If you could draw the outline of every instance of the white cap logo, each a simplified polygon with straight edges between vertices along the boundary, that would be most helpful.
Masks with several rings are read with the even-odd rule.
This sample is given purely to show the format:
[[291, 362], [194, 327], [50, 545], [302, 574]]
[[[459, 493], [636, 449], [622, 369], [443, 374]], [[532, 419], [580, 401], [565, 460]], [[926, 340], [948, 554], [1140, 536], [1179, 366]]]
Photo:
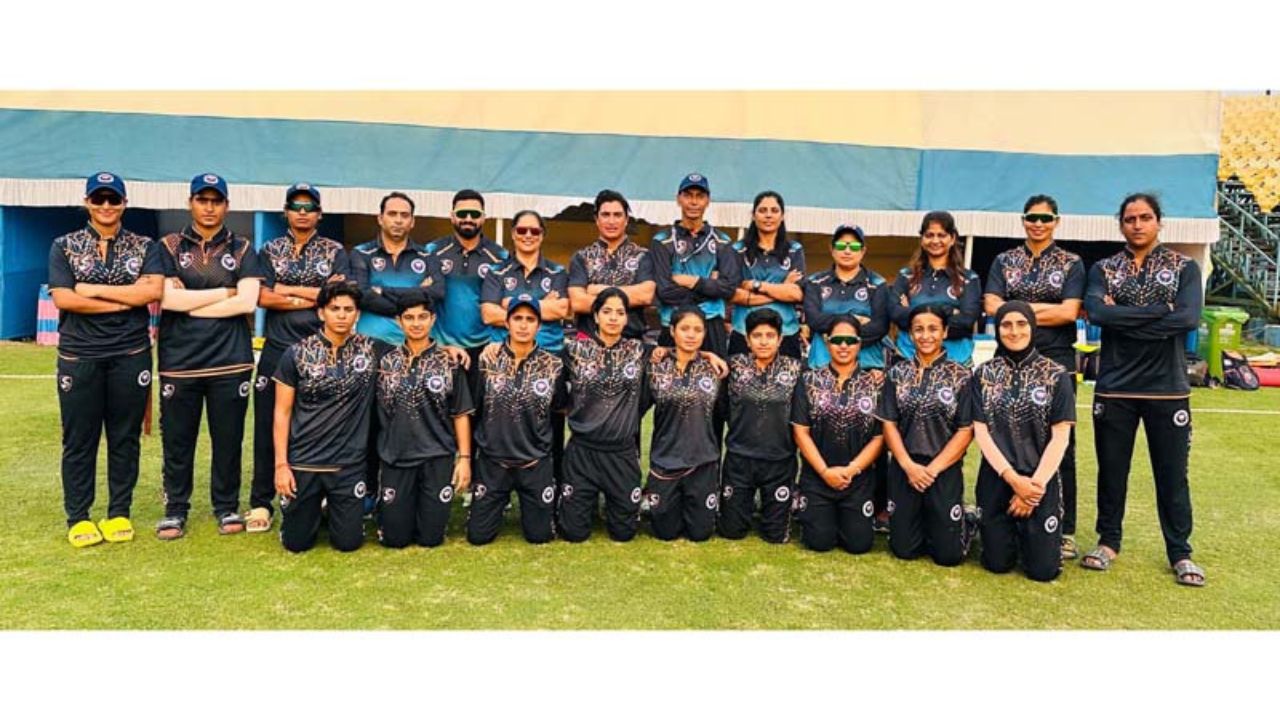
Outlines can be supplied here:
[[211, 174], [207, 174], [203, 176], [203, 182], [211, 184], [216, 184], [221, 180], [218, 176]]
[[97, 181], [105, 183], [111, 183], [115, 181], [115, 177], [109, 173], [102, 173], [97, 176]]

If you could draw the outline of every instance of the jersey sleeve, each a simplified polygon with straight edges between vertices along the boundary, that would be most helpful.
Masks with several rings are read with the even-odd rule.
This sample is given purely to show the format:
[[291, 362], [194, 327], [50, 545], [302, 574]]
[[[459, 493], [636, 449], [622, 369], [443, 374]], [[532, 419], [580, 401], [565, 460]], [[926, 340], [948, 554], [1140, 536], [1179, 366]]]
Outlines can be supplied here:
[[157, 240], [151, 240], [147, 242], [144, 254], [142, 269], [140, 273], [141, 276], [150, 275], [165, 275], [165, 268], [163, 257], [166, 254]]
[[570, 260], [567, 283], [569, 287], [576, 287], [585, 288], [589, 283], [585, 263], [582, 258], [580, 253], [575, 253]]
[[989, 270], [985, 290], [985, 294], [995, 295], [1003, 300], [1007, 298], [1007, 292], [1003, 268], [1003, 253], [996, 257]]
[[453, 365], [453, 379], [452, 384], [453, 390], [450, 407], [451, 415], [456, 416], [473, 413], [475, 409], [466, 373], [459, 363]]
[[76, 283], [74, 274], [62, 245], [56, 242], [50, 246], [48, 265], [48, 285], [50, 289], [58, 288], [73, 289]]
[[792, 424], [807, 427], [811, 426], [810, 407], [805, 383], [802, 379], [794, 388], [789, 421]]
[[241, 257], [237, 273], [237, 280], [249, 278], [264, 278], [264, 272], [258, 254], [253, 248], [252, 241], [247, 239], [241, 238], [242, 241], [246, 243], [246, 249]]
[[877, 407], [876, 417], [884, 422], [899, 422], [899, 410], [896, 395], [896, 385], [891, 373], [886, 373], [880, 400]]
[[652, 251], [640, 253], [637, 268], [634, 277], [633, 284], [655, 281], [652, 255]]
[[1068, 372], [1058, 373], [1053, 391], [1053, 396], [1048, 419], [1051, 425], [1063, 422], [1076, 422], [1075, 389], [1072, 374]]
[[1063, 299], [1083, 299], [1085, 293], [1086, 279], [1083, 260], [1076, 259], [1069, 268], [1064, 283], [1062, 293]]
[[481, 283], [480, 304], [495, 304], [500, 306], [503, 295], [502, 288], [502, 276], [492, 270], [486, 274]]
[[957, 410], [952, 420], [957, 428], [963, 428], [971, 426], [973, 422], [973, 378], [969, 375], [961, 384], [957, 392]]
[[984, 410], [983, 399], [983, 393], [984, 385], [981, 374], [982, 369], [978, 368], [975, 372], [970, 382], [971, 393], [970, 391], [971, 403], [970, 415], [972, 421], [986, 424], [989, 422]]
[[297, 387], [299, 378], [296, 360], [296, 350], [295, 346], [290, 346], [283, 354], [272, 377], [276, 381], [291, 387]]

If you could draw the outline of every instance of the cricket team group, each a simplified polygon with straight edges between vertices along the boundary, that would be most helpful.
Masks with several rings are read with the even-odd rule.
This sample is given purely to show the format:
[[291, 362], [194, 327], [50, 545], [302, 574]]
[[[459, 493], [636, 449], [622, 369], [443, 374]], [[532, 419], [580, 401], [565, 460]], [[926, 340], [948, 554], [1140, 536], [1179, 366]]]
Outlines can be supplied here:
[[[562, 266], [542, 254], [548, 223], [531, 209], [510, 218], [510, 250], [484, 235], [485, 198], [473, 189], [455, 193], [450, 234], [422, 246], [411, 239], [416, 207], [410, 195], [393, 191], [380, 201], [377, 237], [351, 247], [321, 234], [321, 188], [298, 182], [282, 198], [287, 232], [259, 245], [226, 227], [231, 195], [224, 177], [201, 173], [190, 183], [190, 224], [157, 240], [125, 229], [126, 184], [118, 175], [101, 171], [86, 178], [84, 227], [52, 241], [48, 287], [60, 312], [57, 381], [62, 427], [61, 474], [69, 542], [76, 547], [132, 541], [131, 503], [138, 476], [141, 427], [152, 384], [158, 385], [165, 507], [154, 534], [170, 542], [187, 534], [203, 416], [213, 454], [207, 480], [218, 533], [265, 532], [279, 520], [282, 545], [292, 553], [310, 550], [321, 533], [341, 552], [361, 548], [369, 515], [386, 548], [443, 544], [455, 505], [465, 505], [465, 541], [481, 546], [498, 538], [517, 497], [520, 531], [530, 543], [586, 541], [598, 523], [613, 541], [629, 542], [644, 523], [659, 540], [760, 537], [771, 543], [788, 543], [794, 525], [808, 550], [866, 553], [881, 532], [894, 556], [952, 566], [964, 562], [976, 537], [983, 568], [1053, 581], [1069, 558], [1094, 571], [1107, 571], [1121, 550], [1127, 485], [1138, 425], [1144, 425], [1168, 561], [1178, 584], [1203, 586], [1206, 572], [1191, 560], [1192, 509], [1188, 481], [1191, 420], [1183, 338], [1197, 328], [1203, 299], [1199, 266], [1159, 242], [1162, 214], [1158, 197], [1138, 192], [1121, 200], [1117, 218], [1126, 247], [1091, 266], [1053, 241], [1061, 217], [1054, 198], [1036, 194], [1023, 206], [1024, 243], [997, 256], [985, 280], [966, 267], [955, 219], [945, 210], [924, 213], [914, 255], [888, 280], [865, 266], [869, 240], [859, 226], [842, 224], [831, 233], [829, 267], [807, 269], [803, 246], [786, 231], [784, 197], [770, 190], [754, 197], [751, 224], [736, 242], [704, 218], [712, 196], [708, 177], [689, 173], [675, 187], [680, 216], [643, 248], [627, 236], [634, 218], [623, 194], [603, 189], [593, 201], [597, 237]], [[1075, 323], [1083, 312], [1103, 333], [1092, 412], [1097, 463], [1097, 543], [1081, 556], [1076, 546]], [[106, 432], [108, 505], [101, 521], [92, 521], [99, 441]], [[255, 406], [248, 512], [241, 514], [242, 450], [250, 398]], [[995, 357], [974, 367], [974, 330], [983, 315], [995, 320]], [[982, 452], [973, 507], [964, 505], [963, 459], [972, 441]], [[154, 373], [148, 304], [162, 307]], [[255, 361], [252, 324], [258, 307], [265, 311], [264, 344]], [[642, 416], [653, 409], [647, 468], [641, 468]]]

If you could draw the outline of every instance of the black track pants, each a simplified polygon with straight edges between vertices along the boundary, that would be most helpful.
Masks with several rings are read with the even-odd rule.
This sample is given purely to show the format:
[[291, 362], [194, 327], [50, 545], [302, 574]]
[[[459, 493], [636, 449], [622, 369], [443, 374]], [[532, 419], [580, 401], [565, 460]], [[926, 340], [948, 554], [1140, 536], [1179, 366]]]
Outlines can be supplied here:
[[660, 471], [650, 470], [645, 491], [650, 507], [650, 519], [653, 535], [662, 540], [673, 540], [682, 535], [693, 541], [704, 541], [710, 538], [714, 529], [719, 500], [717, 484], [719, 473], [719, 463], [714, 461], [691, 469], [678, 471]]
[[796, 502], [796, 517], [802, 529], [802, 543], [809, 549], [822, 552], [829, 551], [838, 546], [849, 553], [861, 554], [870, 551], [874, 540], [873, 518], [875, 514], [874, 495], [874, 473], [864, 472], [858, 476], [843, 490], [837, 491], [809, 472], [803, 472], [800, 477], [799, 492]]
[[1008, 515], [1008, 506], [1013, 497], [1012, 489], [984, 460], [980, 468], [976, 488], [977, 503], [982, 512], [980, 525], [981, 541], [981, 562], [984, 568], [997, 573], [1009, 572], [1020, 562], [1027, 577], [1039, 581], [1051, 581], [1061, 573], [1062, 519], [1061, 483], [1056, 477], [1048, 483], [1044, 496], [1030, 517], [1018, 519]]
[[396, 467], [383, 463], [381, 467], [381, 485], [377, 514], [380, 541], [385, 547], [402, 548], [414, 543], [428, 547], [436, 547], [444, 542], [454, 494], [452, 483], [454, 460], [451, 455], [427, 460], [414, 467]]
[[755, 496], [759, 493], [761, 510], [760, 533], [763, 539], [771, 543], [785, 543], [790, 538], [790, 525], [797, 468], [796, 458], [779, 461], [766, 461], [744, 457], [731, 452], [725, 455], [721, 479], [722, 496], [719, 519], [719, 535], [732, 539], [742, 539], [750, 532]]
[[354, 551], [362, 545], [364, 537], [363, 522], [363, 501], [367, 491], [364, 479], [365, 466], [361, 464], [332, 472], [312, 472], [293, 470], [296, 483], [296, 494], [293, 499], [281, 498], [282, 523], [281, 538], [284, 547], [291, 552], [304, 552], [315, 546], [321, 521], [321, 501], [326, 500], [330, 544], [334, 549], [344, 552]]
[[[890, 547], [895, 556], [904, 559], [913, 559], [928, 553], [937, 565], [954, 566], [963, 561], [967, 551], [966, 535], [964, 530], [962, 462], [958, 462], [943, 471], [931, 486], [921, 493], [911, 487], [902, 468], [894, 461], [889, 469]], [[927, 463], [930, 458], [912, 457], [917, 463]]]
[[605, 501], [605, 529], [614, 541], [629, 541], [636, 535], [639, 519], [641, 473], [637, 448], [629, 446], [609, 451], [586, 447], [581, 443], [571, 439], [565, 453], [564, 466], [565, 478], [560, 488], [559, 513], [559, 532], [569, 542], [582, 542], [590, 537], [596, 512], [598, 495], [603, 494]]
[[195, 453], [202, 417], [206, 404], [212, 455], [210, 477], [211, 504], [215, 516], [237, 511], [241, 484], [241, 462], [243, 437], [252, 371], [247, 370], [235, 374], [197, 378], [162, 377], [160, 406], [163, 447], [163, 481], [166, 498], [165, 516], [186, 517], [189, 513], [193, 482]]
[[467, 539], [471, 544], [482, 545], [492, 542], [501, 530], [505, 508], [513, 491], [519, 496], [522, 532], [527, 541], [533, 543], [546, 543], [555, 538], [554, 509], [556, 490], [551, 457], [542, 458], [529, 467], [509, 467], [481, 455], [477, 459], [476, 476], [473, 480], [471, 504], [467, 521]]

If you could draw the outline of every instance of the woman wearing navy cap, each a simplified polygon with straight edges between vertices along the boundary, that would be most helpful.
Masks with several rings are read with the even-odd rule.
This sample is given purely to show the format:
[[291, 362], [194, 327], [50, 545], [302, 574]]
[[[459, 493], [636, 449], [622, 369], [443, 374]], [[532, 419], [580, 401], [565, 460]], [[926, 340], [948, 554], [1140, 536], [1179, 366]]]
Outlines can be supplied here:
[[[148, 304], [160, 298], [164, 271], [157, 242], [121, 227], [126, 204], [125, 184], [116, 174], [101, 172], [87, 178], [84, 204], [90, 219], [85, 227], [53, 240], [49, 255], [49, 286], [53, 302], [60, 311], [57, 369], [58, 395], [62, 421], [62, 450], [61, 472], [69, 542], [76, 547], [132, 540], [134, 532], [129, 516], [138, 474], [141, 427], [149, 394], [152, 362]], [[96, 525], [89, 519], [95, 495], [97, 449], [104, 428], [107, 437], [109, 502], [105, 519]]]

